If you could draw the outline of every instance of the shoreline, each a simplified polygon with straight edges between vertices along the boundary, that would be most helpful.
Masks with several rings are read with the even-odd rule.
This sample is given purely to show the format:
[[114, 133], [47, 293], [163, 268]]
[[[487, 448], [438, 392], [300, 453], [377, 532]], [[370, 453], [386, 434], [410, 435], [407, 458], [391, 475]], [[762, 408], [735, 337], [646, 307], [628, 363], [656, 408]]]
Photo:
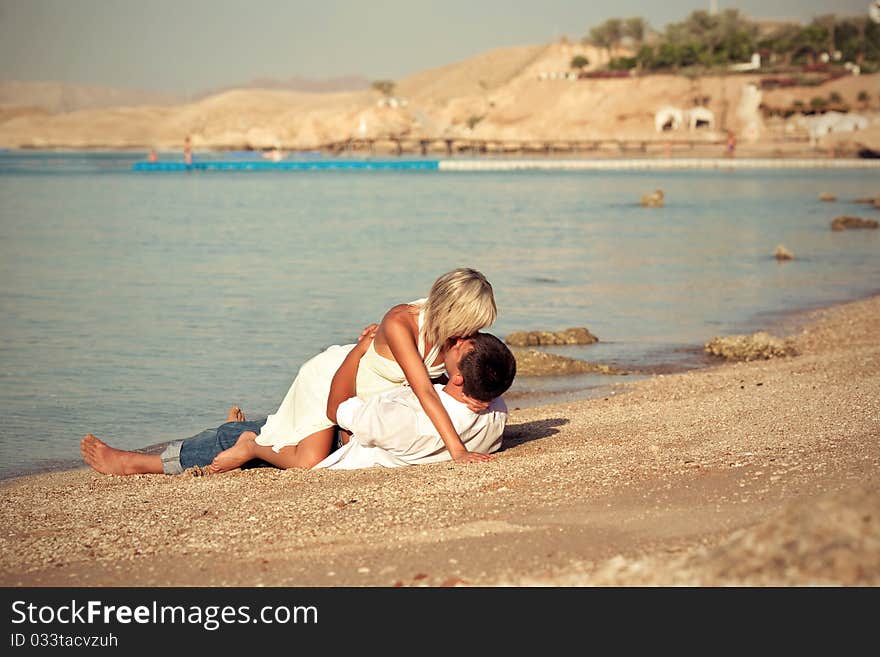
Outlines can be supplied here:
[[[671, 155], [641, 153], [637, 156], [627, 153], [599, 153], [588, 155], [573, 153], [462, 153], [450, 156], [437, 153], [385, 153], [318, 151], [291, 151], [291, 157], [276, 161], [263, 159], [259, 150], [250, 151], [254, 157], [229, 157], [239, 151], [217, 150], [199, 151], [190, 165], [184, 163], [179, 151], [163, 151], [163, 155], [172, 157], [154, 162], [139, 160], [118, 169], [145, 174], [197, 171], [212, 172], [312, 171], [475, 172], [560, 171], [664, 171], [793, 170], [822, 169], [843, 170], [880, 168], [880, 159], [852, 157], [830, 157], [824, 152], [778, 153], [766, 148], [750, 150], [733, 157], [726, 157], [715, 152], [695, 148]], [[41, 156], [112, 156], [131, 158], [145, 154], [148, 148], [90, 148], [0, 149], [0, 155], [9, 158], [37, 159]]]
[[769, 361], [731, 363], [623, 384], [614, 396], [513, 411], [502, 451], [492, 463], [479, 467], [446, 463], [395, 470], [374, 469], [349, 473], [249, 470], [212, 477], [146, 475], [110, 478], [84, 469], [25, 476], [0, 483], [4, 527], [0, 582], [7, 586], [82, 585], [284, 585], [291, 586], [697, 584], [880, 585], [880, 384], [879, 295], [809, 312], [795, 336], [800, 356]]
[[[632, 371], [625, 375], [602, 375], [608, 378], [607, 383], [586, 387], [533, 390], [511, 395], [505, 395], [511, 409], [521, 410], [562, 403], [583, 402], [614, 394], [618, 388], [627, 386], [640, 380], [661, 375], [683, 374], [694, 371], [699, 371], [725, 364], [723, 360], [705, 355], [703, 351], [703, 343], [695, 344], [686, 347], [694, 356], [684, 364], [654, 366]], [[746, 332], [766, 331], [778, 336], [781, 332], [793, 333], [801, 330], [814, 313], [839, 306], [880, 296], [880, 288], [848, 299], [816, 304], [790, 310], [755, 313], [737, 323]], [[74, 471], [84, 469], [81, 459], [64, 460], [44, 462], [14, 474], [0, 475], [0, 486], [20, 478], [51, 473]], [[529, 378], [552, 378], [556, 380], [575, 380], [579, 375], [564, 374], [550, 377], [539, 376]], [[168, 443], [164, 442], [141, 447], [136, 451], [147, 451], [156, 450]], [[707, 334], [706, 342], [712, 337]], [[769, 319], [765, 323], [760, 318]]]

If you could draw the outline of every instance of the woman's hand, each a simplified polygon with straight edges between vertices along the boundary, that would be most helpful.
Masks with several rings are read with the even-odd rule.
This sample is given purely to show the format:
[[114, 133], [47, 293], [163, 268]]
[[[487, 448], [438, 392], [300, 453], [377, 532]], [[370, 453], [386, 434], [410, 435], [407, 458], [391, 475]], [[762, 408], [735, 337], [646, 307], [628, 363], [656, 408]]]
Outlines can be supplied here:
[[357, 344], [350, 350], [332, 378], [327, 403], [326, 412], [327, 418], [336, 425], [337, 419], [336, 415], [339, 405], [346, 400], [356, 396], [356, 381], [360, 360], [364, 356], [376, 333], [378, 327], [375, 323], [364, 328], [357, 340]]
[[365, 353], [375, 336], [378, 329], [378, 324], [371, 324], [363, 329], [357, 340], [357, 348], [361, 349]]
[[368, 337], [371, 341], [374, 337], [380, 325], [374, 323], [365, 327], [356, 341], [359, 342]]
[[460, 463], [474, 463], [492, 461], [492, 455], [479, 453], [473, 452], [465, 451], [453, 456], [453, 461]]
[[475, 413], [481, 413], [487, 410], [491, 403], [492, 402], [487, 401], [483, 401], [475, 399], [466, 395], [463, 395], [465, 403], [470, 410]]

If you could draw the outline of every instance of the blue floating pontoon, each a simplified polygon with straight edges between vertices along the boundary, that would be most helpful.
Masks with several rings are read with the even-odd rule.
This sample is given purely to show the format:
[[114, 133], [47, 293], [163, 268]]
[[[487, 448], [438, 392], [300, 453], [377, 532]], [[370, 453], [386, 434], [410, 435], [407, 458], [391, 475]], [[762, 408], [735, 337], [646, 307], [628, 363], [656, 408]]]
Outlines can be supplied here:
[[316, 160], [314, 161], [209, 161], [195, 162], [189, 165], [182, 162], [138, 162], [133, 165], [133, 171], [146, 172], [207, 171], [266, 171], [279, 170], [292, 171], [315, 170], [438, 170], [439, 160]]

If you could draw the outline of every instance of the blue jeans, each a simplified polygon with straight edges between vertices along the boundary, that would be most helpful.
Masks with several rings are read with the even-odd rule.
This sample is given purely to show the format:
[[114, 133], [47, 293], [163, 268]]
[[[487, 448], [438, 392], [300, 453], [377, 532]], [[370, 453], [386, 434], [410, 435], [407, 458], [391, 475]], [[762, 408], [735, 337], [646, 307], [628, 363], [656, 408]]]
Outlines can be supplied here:
[[164, 474], [179, 474], [193, 466], [208, 466], [219, 453], [235, 444], [241, 433], [251, 431], [259, 435], [266, 419], [256, 421], [234, 422], [227, 422], [214, 429], [208, 429], [188, 439], [172, 441], [161, 454]]

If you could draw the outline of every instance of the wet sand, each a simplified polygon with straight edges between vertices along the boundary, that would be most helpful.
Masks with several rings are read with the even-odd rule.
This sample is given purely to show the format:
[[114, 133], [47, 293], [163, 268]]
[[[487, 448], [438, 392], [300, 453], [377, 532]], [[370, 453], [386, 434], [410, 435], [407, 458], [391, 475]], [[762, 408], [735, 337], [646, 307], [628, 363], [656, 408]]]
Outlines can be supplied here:
[[735, 364], [617, 384], [608, 397], [513, 411], [503, 451], [487, 465], [440, 464], [393, 470], [376, 469], [353, 472], [249, 470], [214, 476], [103, 476], [86, 469], [27, 476], [0, 484], [0, 585], [303, 585], [741, 585], [880, 584], [880, 296], [812, 313], [808, 324], [793, 336], [800, 355], [785, 359]]

